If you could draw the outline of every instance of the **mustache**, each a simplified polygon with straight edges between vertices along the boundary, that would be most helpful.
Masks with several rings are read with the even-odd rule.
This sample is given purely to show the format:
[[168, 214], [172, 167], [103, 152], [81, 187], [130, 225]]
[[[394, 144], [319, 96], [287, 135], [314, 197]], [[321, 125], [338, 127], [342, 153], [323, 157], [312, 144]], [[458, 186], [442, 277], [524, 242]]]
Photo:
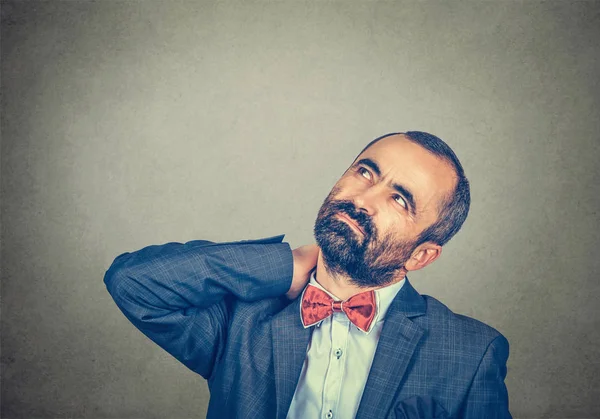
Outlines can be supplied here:
[[363, 212], [357, 210], [355, 206], [351, 201], [343, 200], [337, 201], [331, 201], [329, 205], [329, 211], [331, 216], [341, 212], [353, 219], [364, 231], [367, 237], [372, 237], [375, 231], [375, 227], [371, 219], [368, 215]]

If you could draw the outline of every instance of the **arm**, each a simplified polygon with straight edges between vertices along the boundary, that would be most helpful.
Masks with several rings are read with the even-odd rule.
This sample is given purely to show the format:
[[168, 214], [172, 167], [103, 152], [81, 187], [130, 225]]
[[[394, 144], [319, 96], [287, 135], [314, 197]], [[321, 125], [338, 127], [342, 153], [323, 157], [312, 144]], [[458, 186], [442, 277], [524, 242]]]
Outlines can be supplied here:
[[216, 244], [205, 241], [194, 241], [183, 244], [171, 243], [159, 246], [150, 246], [133, 253], [126, 253], [117, 257], [103, 278], [109, 292], [125, 315], [140, 331], [191, 369], [208, 379], [211, 375], [213, 366], [224, 347], [232, 298], [249, 302], [282, 295], [288, 291], [292, 283], [293, 265], [292, 253], [287, 243], [281, 243], [283, 236], [270, 239], [223, 244]]
[[507, 340], [501, 334], [491, 342], [486, 351], [481, 361], [470, 388], [465, 402], [458, 417], [466, 419], [478, 419], [482, 418], [491, 419], [513, 419], [507, 406], [509, 406], [507, 389], [504, 382], [507, 371], [506, 364], [509, 354], [509, 345]]

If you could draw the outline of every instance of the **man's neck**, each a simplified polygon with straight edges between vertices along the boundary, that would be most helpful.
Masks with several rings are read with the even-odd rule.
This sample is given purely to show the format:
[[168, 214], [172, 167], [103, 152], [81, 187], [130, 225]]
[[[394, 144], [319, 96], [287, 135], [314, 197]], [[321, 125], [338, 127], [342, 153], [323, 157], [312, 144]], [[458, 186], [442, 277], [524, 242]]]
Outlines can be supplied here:
[[[349, 277], [328, 272], [320, 250], [319, 252], [315, 275], [317, 282], [325, 289], [332, 294], [344, 301], [356, 294], [367, 291], [382, 288], [382, 286], [366, 287], [359, 287], [351, 282]], [[399, 275], [398, 279], [387, 285], [398, 282], [404, 278], [404, 275]]]

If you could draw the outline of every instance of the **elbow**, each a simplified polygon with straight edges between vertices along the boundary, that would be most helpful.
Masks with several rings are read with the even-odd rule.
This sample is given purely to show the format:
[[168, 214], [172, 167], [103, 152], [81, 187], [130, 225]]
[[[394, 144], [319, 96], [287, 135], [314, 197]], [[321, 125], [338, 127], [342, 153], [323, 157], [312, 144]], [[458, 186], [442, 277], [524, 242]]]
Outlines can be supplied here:
[[125, 256], [130, 254], [128, 253], [124, 253], [116, 258], [104, 275], [104, 283], [109, 293], [113, 298], [117, 302], [125, 297], [128, 288], [127, 284], [130, 280], [131, 276], [127, 273], [127, 269], [125, 266]]
[[111, 266], [106, 273], [104, 277], [104, 281], [108, 292], [116, 305], [127, 318], [135, 324], [137, 319], [141, 316], [140, 309], [141, 304], [137, 295], [139, 292], [138, 285], [135, 279], [132, 275], [131, 269], [124, 267], [115, 267]]

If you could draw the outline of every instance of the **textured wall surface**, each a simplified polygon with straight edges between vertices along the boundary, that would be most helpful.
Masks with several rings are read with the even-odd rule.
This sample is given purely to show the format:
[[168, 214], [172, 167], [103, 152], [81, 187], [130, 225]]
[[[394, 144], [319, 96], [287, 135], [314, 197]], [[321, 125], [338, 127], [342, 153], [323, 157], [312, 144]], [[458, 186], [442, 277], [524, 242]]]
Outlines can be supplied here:
[[339, 175], [369, 140], [389, 131], [425, 130], [444, 138], [458, 153], [472, 183], [473, 205], [469, 220], [438, 262], [411, 277], [416, 289], [439, 298], [455, 311], [479, 318], [503, 332], [512, 344], [507, 382], [514, 418], [600, 418], [599, 230], [600, 185], [600, 2], [239, 2], [2, 2], [2, 317], [2, 418], [175, 418], [204, 417], [209, 396], [206, 384], [132, 327], [109, 298], [101, 279], [116, 255], [152, 244], [195, 239], [228, 240], [264, 237], [284, 232], [293, 246], [312, 241], [312, 225], [320, 204]]

